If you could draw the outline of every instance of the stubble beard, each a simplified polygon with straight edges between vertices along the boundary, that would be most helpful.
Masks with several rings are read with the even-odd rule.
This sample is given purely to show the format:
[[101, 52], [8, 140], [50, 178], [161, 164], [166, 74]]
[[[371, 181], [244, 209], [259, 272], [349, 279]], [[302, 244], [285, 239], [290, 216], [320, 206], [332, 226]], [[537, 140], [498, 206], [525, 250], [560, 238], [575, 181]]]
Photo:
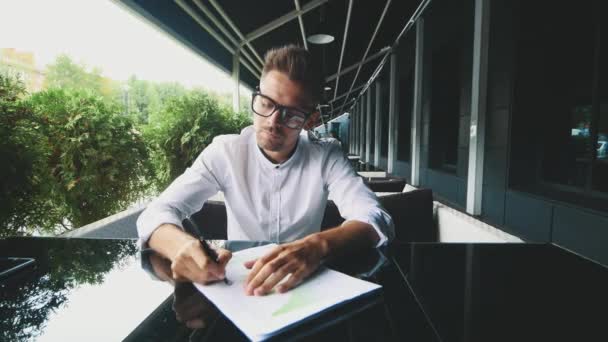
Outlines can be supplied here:
[[[281, 132], [275, 128], [262, 128], [257, 134], [257, 138], [258, 144], [262, 149], [274, 152], [280, 151], [285, 145], [285, 134]], [[275, 134], [275, 137], [271, 136]]]

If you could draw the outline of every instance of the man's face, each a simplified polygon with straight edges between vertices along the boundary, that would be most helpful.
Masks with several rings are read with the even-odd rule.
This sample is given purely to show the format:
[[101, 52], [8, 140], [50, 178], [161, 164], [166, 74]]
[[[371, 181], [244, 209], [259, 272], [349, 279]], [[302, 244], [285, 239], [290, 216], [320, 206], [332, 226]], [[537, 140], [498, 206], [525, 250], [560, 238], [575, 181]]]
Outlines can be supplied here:
[[[302, 128], [294, 129], [287, 127], [282, 123], [279, 111], [275, 111], [271, 116], [265, 117], [254, 114], [254, 126], [256, 134], [257, 145], [265, 151], [270, 157], [281, 157], [289, 155], [295, 146]], [[279, 105], [297, 108], [308, 112], [312, 111], [311, 105], [305, 102], [305, 92], [299, 83], [291, 81], [286, 74], [273, 70], [264, 75], [260, 81], [260, 92], [273, 100]], [[314, 116], [308, 119], [304, 126], [306, 128], [314, 118]]]

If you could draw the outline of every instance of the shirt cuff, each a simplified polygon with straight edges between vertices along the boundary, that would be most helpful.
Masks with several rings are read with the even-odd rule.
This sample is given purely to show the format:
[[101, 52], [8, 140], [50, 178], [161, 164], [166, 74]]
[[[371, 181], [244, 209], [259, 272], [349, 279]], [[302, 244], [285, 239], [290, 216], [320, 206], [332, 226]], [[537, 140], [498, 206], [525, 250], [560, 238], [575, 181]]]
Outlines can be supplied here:
[[172, 224], [183, 230], [181, 219], [173, 212], [169, 210], [161, 211], [156, 211], [152, 206], [144, 210], [137, 220], [137, 227], [139, 239], [138, 241], [140, 248], [145, 248], [150, 237], [157, 228], [164, 224]]
[[353, 217], [348, 219], [348, 221], [353, 220], [360, 221], [371, 225], [374, 229], [378, 235], [379, 239], [376, 248], [382, 246], [392, 239], [394, 230], [392, 219], [386, 217], [382, 213], [374, 212], [367, 216]]

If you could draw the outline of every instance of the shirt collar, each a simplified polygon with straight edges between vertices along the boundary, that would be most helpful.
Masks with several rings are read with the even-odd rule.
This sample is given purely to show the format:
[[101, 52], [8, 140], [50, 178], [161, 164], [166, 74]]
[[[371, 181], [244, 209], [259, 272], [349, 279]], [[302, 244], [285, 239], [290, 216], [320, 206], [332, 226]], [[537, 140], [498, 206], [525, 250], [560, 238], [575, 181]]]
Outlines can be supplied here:
[[294, 153], [289, 157], [289, 159], [282, 163], [276, 164], [270, 161], [264, 154], [260, 148], [257, 144], [255, 133], [255, 131], [252, 135], [252, 142], [251, 147], [255, 150], [256, 158], [264, 168], [268, 169], [272, 169], [283, 168], [293, 164], [298, 160], [301, 154], [302, 146], [301, 146], [306, 138], [306, 131], [303, 130], [301, 134], [298, 137]]

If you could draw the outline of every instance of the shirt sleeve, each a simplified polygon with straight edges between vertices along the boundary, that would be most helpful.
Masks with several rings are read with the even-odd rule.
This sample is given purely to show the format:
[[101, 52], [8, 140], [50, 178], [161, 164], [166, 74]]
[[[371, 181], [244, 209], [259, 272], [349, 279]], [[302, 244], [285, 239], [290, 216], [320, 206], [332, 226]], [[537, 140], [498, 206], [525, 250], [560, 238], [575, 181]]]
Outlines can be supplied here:
[[380, 204], [375, 194], [364, 184], [363, 179], [356, 174], [347, 158], [341, 149], [337, 144], [332, 144], [326, 164], [327, 165], [325, 177], [329, 192], [329, 196], [334, 202], [338, 208], [341, 215], [345, 220], [356, 220], [370, 224], [375, 230], [380, 238], [377, 246], [381, 246], [394, 238], [394, 226], [392, 218]]
[[222, 190], [221, 179], [217, 179], [218, 175], [225, 175], [218, 157], [219, 153], [217, 143], [212, 143], [205, 149], [188, 169], [171, 183], [168, 188], [149, 204], [139, 217], [137, 221], [137, 228], [140, 245], [144, 246], [154, 231], [162, 224], [173, 224], [183, 229], [182, 220], [200, 210], [207, 199]]

